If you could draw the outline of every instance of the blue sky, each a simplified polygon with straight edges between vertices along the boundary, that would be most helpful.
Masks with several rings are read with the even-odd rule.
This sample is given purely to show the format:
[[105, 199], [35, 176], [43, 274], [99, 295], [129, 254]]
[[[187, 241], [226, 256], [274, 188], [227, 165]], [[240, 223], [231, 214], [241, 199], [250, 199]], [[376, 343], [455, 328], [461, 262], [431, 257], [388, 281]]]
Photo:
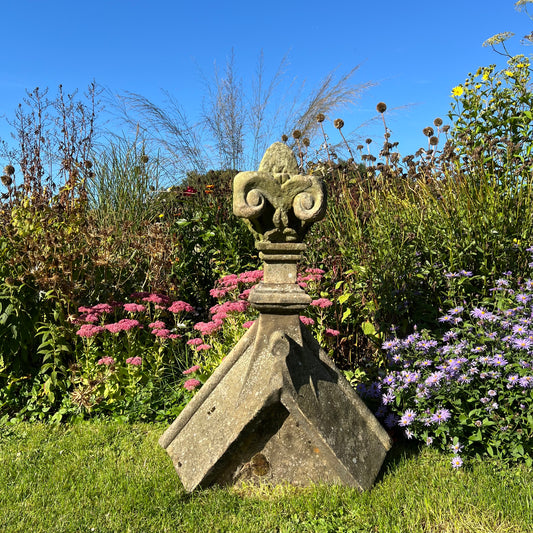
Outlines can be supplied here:
[[[356, 105], [339, 113], [351, 131], [376, 116], [375, 105], [382, 100], [389, 106], [388, 124], [402, 154], [414, 152], [424, 141], [421, 130], [437, 116], [445, 117], [450, 101], [450, 91], [479, 66], [503, 62], [491, 49], [482, 47], [483, 41], [497, 32], [512, 31], [517, 35], [509, 44], [510, 51], [529, 53], [518, 41], [533, 29], [528, 16], [514, 9], [514, 0], [387, 1], [375, 2], [341, 1], [330, 3], [322, 1], [292, 2], [273, 0], [266, 2], [241, 1], [121, 0], [94, 0], [87, 2], [56, 0], [18, 0], [2, 2], [3, 39], [0, 54], [0, 114], [10, 117], [28, 89], [48, 86], [53, 93], [60, 83], [68, 91], [85, 88], [93, 80], [115, 92], [133, 91], [158, 102], [162, 101], [161, 89], [169, 91], [193, 118], [199, 115], [204, 87], [200, 72], [211, 75], [214, 63], [222, 67], [233, 48], [237, 68], [246, 80], [253, 76], [260, 51], [264, 53], [267, 74], [275, 71], [283, 57], [288, 54], [287, 82], [295, 78], [314, 87], [327, 72], [335, 68], [341, 73], [361, 64], [353, 79], [355, 83], [375, 82], [375, 86], [365, 92]], [[378, 122], [358, 130], [363, 138], [383, 135]], [[0, 138], [6, 138], [8, 131], [4, 121], [0, 125]]]

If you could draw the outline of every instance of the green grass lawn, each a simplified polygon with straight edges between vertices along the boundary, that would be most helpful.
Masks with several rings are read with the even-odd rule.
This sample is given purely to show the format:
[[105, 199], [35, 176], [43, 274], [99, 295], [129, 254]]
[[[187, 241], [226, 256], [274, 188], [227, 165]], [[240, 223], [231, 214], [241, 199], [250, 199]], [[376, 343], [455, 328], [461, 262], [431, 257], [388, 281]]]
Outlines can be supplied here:
[[225, 489], [217, 488], [188, 494], [183, 490], [169, 458], [156, 442], [166, 425], [123, 425], [115, 423], [91, 422], [66, 427], [26, 424], [0, 427], [0, 531], [5, 533], [72, 532], [308, 532], [533, 532], [533, 470], [524, 468], [497, 469], [487, 464], [477, 463], [468, 468], [456, 471], [450, 467], [450, 458], [428, 448], [417, 453], [413, 450], [392, 450], [374, 489], [365, 493], [346, 488], [321, 486], [303, 489], [287, 487]]

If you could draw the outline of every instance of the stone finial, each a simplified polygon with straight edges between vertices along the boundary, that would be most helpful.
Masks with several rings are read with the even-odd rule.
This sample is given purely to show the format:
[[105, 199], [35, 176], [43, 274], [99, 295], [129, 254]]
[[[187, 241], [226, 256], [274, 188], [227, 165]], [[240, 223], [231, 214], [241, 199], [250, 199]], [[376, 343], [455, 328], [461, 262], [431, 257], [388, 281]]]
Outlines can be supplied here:
[[297, 283], [297, 264], [306, 247], [301, 241], [312, 223], [323, 217], [326, 203], [324, 186], [318, 178], [298, 175], [296, 161], [290, 149], [281, 143], [276, 143], [268, 149], [257, 172], [242, 172], [234, 178], [234, 213], [248, 220], [258, 239], [256, 245], [264, 265], [264, 279], [250, 292], [249, 301], [261, 314], [160, 439], [160, 443], [168, 452], [184, 486], [189, 491], [214, 484], [263, 483], [290, 483], [298, 485], [321, 482], [341, 484], [367, 489], [372, 486], [391, 443], [388, 435], [298, 317], [311, 300]]
[[246, 219], [247, 223], [259, 242], [302, 242], [307, 232], [313, 223], [323, 218], [326, 210], [326, 192], [323, 182], [317, 177], [298, 174], [298, 165], [292, 150], [283, 143], [274, 143], [265, 152], [258, 171], [241, 172], [234, 178], [233, 209], [236, 216]]

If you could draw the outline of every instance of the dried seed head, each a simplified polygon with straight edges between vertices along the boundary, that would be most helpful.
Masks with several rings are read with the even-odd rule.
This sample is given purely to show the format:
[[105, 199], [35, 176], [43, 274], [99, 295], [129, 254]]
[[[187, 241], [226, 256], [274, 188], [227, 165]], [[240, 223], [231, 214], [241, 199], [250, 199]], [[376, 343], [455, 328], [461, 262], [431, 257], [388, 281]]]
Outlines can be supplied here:
[[309, 137], [308, 139], [307, 137], [302, 139], [302, 142], [304, 146], [308, 147], [310, 146], [310, 142]]
[[365, 142], [367, 145], [372, 143], [372, 139], [368, 138], [365, 140]]
[[84, 160], [84, 165], [86, 169], [89, 169], [93, 167], [91, 166], [93, 166], [91, 161], [87, 160], [85, 162]]
[[432, 146], [436, 146], [438, 143], [438, 138], [435, 136], [431, 136], [429, 140], [429, 144]]
[[436, 119], [435, 117], [434, 124], [436, 127], [440, 127], [443, 123], [442, 119], [438, 117]]
[[423, 134], [429, 137], [433, 136], [434, 132], [433, 128], [429, 127], [427, 127], [423, 129]]
[[441, 130], [443, 131], [441, 132], [447, 133], [445, 132], [449, 131], [450, 127], [449, 125], [445, 125], [443, 126], [442, 126]]
[[323, 113], [319, 113], [316, 118], [317, 122], [320, 123], [324, 121], [325, 119], [325, 115]]
[[365, 147], [364, 146], [360, 144], [356, 146], [357, 150], [361, 150]]
[[286, 142], [288, 140], [288, 136], [284, 134], [283, 134], [281, 138], [283, 142]]
[[300, 139], [302, 134], [301, 131], [296, 129], [292, 133], [293, 138], [296, 139]]
[[8, 175], [8, 176], [12, 176], [15, 172], [15, 168], [11, 165], [6, 165], [4, 168], [4, 173]]
[[344, 122], [342, 119], [338, 118], [339, 119], [335, 119], [334, 123], [334, 127], [340, 130], [341, 129], [344, 127]]
[[376, 107], [376, 108], [379, 113], [383, 113], [386, 111], [387, 107], [385, 103], [383, 102], [379, 102]]
[[12, 183], [12, 177], [6, 174], [1, 176], [0, 179], [2, 182], [6, 187], [10, 187]]
[[149, 159], [149, 157], [145, 154], [143, 154], [140, 159], [142, 163], [147, 163]]

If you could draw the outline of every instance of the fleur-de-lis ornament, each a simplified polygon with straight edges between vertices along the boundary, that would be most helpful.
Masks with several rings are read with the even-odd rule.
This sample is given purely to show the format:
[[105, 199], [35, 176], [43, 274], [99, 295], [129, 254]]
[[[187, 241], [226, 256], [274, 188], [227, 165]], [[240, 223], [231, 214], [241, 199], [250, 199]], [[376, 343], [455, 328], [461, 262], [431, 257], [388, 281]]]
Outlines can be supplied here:
[[326, 208], [326, 192], [323, 182], [317, 177], [298, 174], [298, 164], [292, 150], [283, 143], [275, 143], [267, 149], [257, 171], [240, 172], [234, 179], [233, 209], [235, 215], [245, 219], [258, 242], [302, 242], [311, 225], [324, 217]]

